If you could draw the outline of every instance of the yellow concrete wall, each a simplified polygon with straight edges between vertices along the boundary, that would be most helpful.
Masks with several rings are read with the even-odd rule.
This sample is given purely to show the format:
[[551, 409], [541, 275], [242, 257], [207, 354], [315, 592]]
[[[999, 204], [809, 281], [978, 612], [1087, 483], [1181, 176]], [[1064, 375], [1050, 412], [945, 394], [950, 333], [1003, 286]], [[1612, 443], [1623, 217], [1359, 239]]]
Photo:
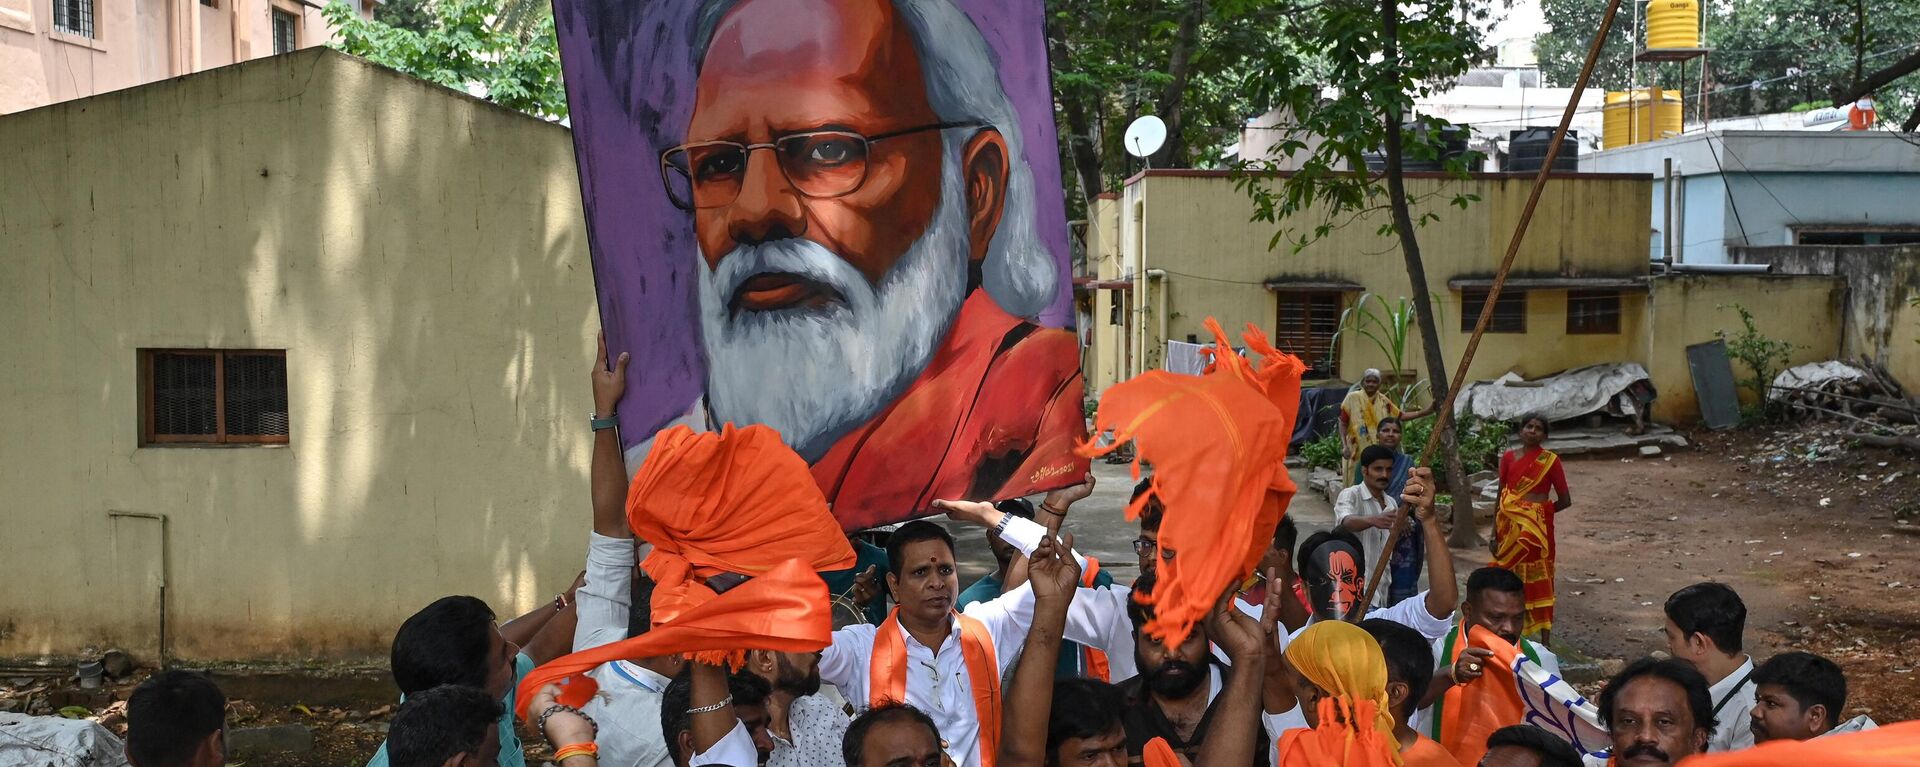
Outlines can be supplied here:
[[[1651, 285], [1651, 310], [1647, 326], [1649, 353], [1647, 367], [1659, 395], [1651, 410], [1656, 420], [1671, 423], [1697, 422], [1700, 418], [1699, 403], [1685, 355], [1686, 346], [1714, 340], [1716, 330], [1737, 333], [1743, 328], [1734, 305], [1744, 306], [1755, 314], [1757, 327], [1763, 335], [1797, 344], [1790, 365], [1832, 359], [1840, 353], [1845, 282], [1839, 277], [1758, 275], [1682, 275], [1654, 278]], [[1736, 380], [1752, 374], [1736, 360], [1732, 367]]]
[[[1089, 345], [1083, 352], [1083, 371], [1088, 387], [1088, 396], [1096, 397], [1108, 387], [1122, 379], [1121, 368], [1126, 340], [1119, 327], [1112, 324], [1116, 302], [1121, 303], [1124, 312], [1124, 296], [1117, 291], [1105, 289], [1091, 291], [1093, 309], [1089, 322]], [[1120, 279], [1124, 273], [1120, 260], [1120, 201], [1112, 198], [1096, 198], [1090, 208], [1087, 247], [1088, 266], [1091, 278], [1104, 281]]]
[[1909, 397], [1920, 391], [1920, 307], [1910, 303], [1904, 303], [1899, 305], [1893, 313], [1886, 365], [1889, 371], [1907, 390]]
[[[480, 596], [506, 617], [551, 599], [581, 568], [588, 515], [588, 372], [597, 320], [570, 138], [566, 130], [327, 51], [313, 50], [0, 118], [0, 371], [0, 656], [61, 654], [116, 644], [152, 657], [159, 560], [157, 525], [141, 519], [109, 520], [109, 510], [168, 515], [168, 620], [174, 654], [191, 658], [383, 656], [398, 623], [429, 600], [456, 592]], [[290, 386], [291, 445], [271, 448], [138, 448], [136, 349], [154, 347], [285, 348]]]
[[[1143, 354], [1134, 371], [1159, 367], [1164, 338], [1183, 340], [1191, 333], [1207, 341], [1203, 321], [1213, 315], [1236, 336], [1248, 321], [1273, 333], [1277, 299], [1263, 284], [1273, 278], [1346, 280], [1393, 302], [1412, 293], [1396, 239], [1377, 233], [1386, 213], [1377, 212], [1351, 219], [1295, 254], [1284, 244], [1269, 251], [1273, 225], [1247, 221], [1252, 205], [1231, 179], [1216, 175], [1149, 175], [1127, 185], [1120, 226], [1127, 259], [1143, 252], [1142, 270], [1166, 270], [1167, 332], [1160, 336], [1158, 309], [1151, 301], [1136, 304]], [[1556, 179], [1546, 189], [1531, 230], [1517, 257], [1514, 276], [1642, 276], [1647, 270], [1645, 243], [1649, 225], [1650, 179], [1616, 177]], [[1436, 300], [1443, 351], [1456, 361], [1468, 335], [1459, 332], [1459, 295], [1447, 287], [1451, 278], [1491, 277], [1523, 206], [1531, 179], [1490, 176], [1461, 181], [1432, 178], [1409, 179], [1409, 194], [1418, 201], [1414, 216], [1430, 211], [1441, 217], [1418, 231], [1430, 289]], [[1565, 291], [1549, 290], [1530, 294], [1528, 333], [1493, 337], [1483, 344], [1470, 372], [1474, 378], [1493, 377], [1512, 369], [1534, 377], [1590, 363], [1644, 357], [1644, 340], [1635, 320], [1627, 320], [1617, 336], [1584, 336], [1578, 344], [1565, 343]], [[1385, 366], [1386, 361], [1368, 341], [1343, 343], [1339, 373], [1350, 380], [1366, 367]], [[1454, 192], [1476, 194], [1482, 199], [1465, 210], [1447, 205]], [[1628, 292], [1623, 308], [1631, 316], [1646, 299]], [[1407, 365], [1424, 370], [1415, 340]], [[1299, 218], [1309, 229], [1322, 218], [1309, 213]]]

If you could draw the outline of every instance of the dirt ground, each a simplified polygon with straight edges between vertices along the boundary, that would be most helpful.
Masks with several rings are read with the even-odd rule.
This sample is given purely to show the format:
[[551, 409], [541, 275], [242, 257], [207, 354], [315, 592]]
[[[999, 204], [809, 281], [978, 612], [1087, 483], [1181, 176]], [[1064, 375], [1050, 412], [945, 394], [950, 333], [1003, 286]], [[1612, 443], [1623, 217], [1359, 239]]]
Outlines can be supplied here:
[[[1565, 463], [1576, 504], [1558, 520], [1560, 575], [1555, 641], [1569, 656], [1623, 662], [1664, 648], [1661, 605], [1671, 591], [1702, 580], [1719, 580], [1739, 590], [1749, 609], [1747, 649], [1757, 661], [1792, 648], [1832, 657], [1847, 671], [1851, 687], [1848, 716], [1865, 712], [1882, 722], [1920, 718], [1920, 561], [1920, 460], [1895, 451], [1847, 446], [1818, 426], [1786, 430], [1694, 434], [1696, 447], [1653, 457], [1572, 457]], [[396, 696], [383, 668], [216, 669], [214, 673], [230, 699], [230, 728], [301, 724], [313, 734], [310, 753], [246, 756], [249, 767], [359, 767], [382, 742]], [[0, 709], [46, 714], [77, 705], [118, 733], [124, 733], [124, 699], [145, 671], [97, 691], [81, 691], [53, 675], [0, 668]], [[1455, 551], [1463, 569], [1485, 563], [1486, 553]], [[551, 756], [526, 738], [530, 765]]]
[[1633, 659], [1666, 647], [1661, 632], [1664, 599], [1680, 587], [1706, 580], [1724, 582], [1740, 592], [1749, 611], [1745, 643], [1757, 662], [1785, 650], [1806, 650], [1831, 658], [1846, 670], [1850, 685], [1848, 715], [1868, 713], [1881, 723], [1920, 717], [1920, 560], [1913, 555], [1920, 531], [1920, 463], [1910, 454], [1874, 448], [1849, 448], [1817, 426], [1783, 431], [1745, 431], [1695, 434], [1696, 448], [1654, 457], [1569, 458], [1566, 467], [1575, 505], [1557, 520], [1559, 584], [1555, 640], [1596, 658]]

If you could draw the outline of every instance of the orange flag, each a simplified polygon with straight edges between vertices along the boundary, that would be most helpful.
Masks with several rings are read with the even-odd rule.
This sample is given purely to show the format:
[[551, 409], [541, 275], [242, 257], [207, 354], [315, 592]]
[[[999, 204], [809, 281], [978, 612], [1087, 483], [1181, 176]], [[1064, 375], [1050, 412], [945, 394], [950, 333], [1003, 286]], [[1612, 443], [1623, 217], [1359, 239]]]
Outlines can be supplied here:
[[1815, 738], [1807, 741], [1773, 741], [1745, 750], [1692, 756], [1681, 761], [1678, 767], [1807, 767], [1812, 764], [1822, 767], [1920, 767], [1920, 721], [1907, 721], [1860, 732]]
[[1261, 358], [1258, 364], [1235, 353], [1218, 323], [1209, 317], [1207, 324], [1221, 350], [1201, 377], [1153, 370], [1106, 390], [1095, 418], [1095, 434], [1113, 430], [1112, 445], [1084, 444], [1079, 452], [1086, 457], [1105, 455], [1131, 439], [1137, 445], [1136, 478], [1142, 462], [1155, 467], [1151, 491], [1128, 507], [1128, 519], [1137, 519], [1149, 498], [1157, 495], [1166, 510], [1160, 530], [1161, 552], [1172, 557], [1160, 563], [1154, 594], [1138, 598], [1155, 606], [1155, 618], [1144, 629], [1168, 644], [1179, 644], [1205, 615], [1225, 588], [1249, 573], [1263, 555], [1295, 489], [1283, 464], [1291, 437], [1304, 365], [1296, 358], [1277, 350], [1251, 325], [1244, 340]]
[[1491, 649], [1494, 655], [1483, 665], [1483, 674], [1479, 679], [1450, 688], [1433, 712], [1441, 721], [1437, 742], [1463, 764], [1478, 764], [1485, 753], [1487, 740], [1498, 728], [1526, 722], [1526, 711], [1513, 670], [1518, 651], [1515, 647], [1481, 626], [1474, 625], [1469, 632], [1467, 646]]
[[[523, 719], [534, 694], [544, 685], [562, 682], [560, 702], [581, 707], [598, 688], [586, 672], [603, 663], [681, 653], [701, 662], [740, 665], [747, 650], [814, 652], [829, 644], [832, 629], [827, 588], [816, 571], [851, 568], [856, 559], [803, 459], [783, 444], [775, 430], [758, 425], [736, 430], [730, 423], [718, 433], [696, 433], [681, 425], [657, 434], [646, 462], [630, 484], [627, 506], [629, 523], [636, 536], [655, 547], [641, 565], [656, 583], [651, 602], [653, 628], [643, 635], [569, 654], [536, 668], [520, 683], [516, 699]], [[749, 575], [751, 579], [720, 594], [706, 580], [725, 573]]]

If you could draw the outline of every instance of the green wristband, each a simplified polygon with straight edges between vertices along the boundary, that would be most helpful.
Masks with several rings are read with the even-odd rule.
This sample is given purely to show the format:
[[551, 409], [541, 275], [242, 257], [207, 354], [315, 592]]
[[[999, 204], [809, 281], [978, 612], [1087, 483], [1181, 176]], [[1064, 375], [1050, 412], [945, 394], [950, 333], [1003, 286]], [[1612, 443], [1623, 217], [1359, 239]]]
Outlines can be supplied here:
[[592, 430], [597, 432], [603, 430], [612, 429], [617, 427], [617, 412], [603, 417], [596, 414], [590, 414], [590, 423]]

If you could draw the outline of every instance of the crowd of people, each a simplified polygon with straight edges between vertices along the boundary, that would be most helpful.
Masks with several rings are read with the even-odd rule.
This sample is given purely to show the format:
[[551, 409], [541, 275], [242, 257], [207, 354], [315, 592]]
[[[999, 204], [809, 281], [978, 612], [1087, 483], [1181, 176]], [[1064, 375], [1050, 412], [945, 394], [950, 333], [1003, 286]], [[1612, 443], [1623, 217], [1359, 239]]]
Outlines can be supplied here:
[[[883, 550], [845, 554], [853, 565], [825, 575], [835, 602], [847, 602], [825, 648], [816, 651], [748, 650], [723, 663], [686, 653], [607, 660], [585, 672], [595, 690], [583, 705], [568, 705], [560, 685], [522, 686], [536, 665], [654, 632], [655, 580], [638, 566], [661, 541], [640, 541], [629, 518], [629, 483], [615, 432], [598, 431], [592, 461], [592, 521], [585, 572], [551, 603], [502, 624], [479, 598], [449, 595], [403, 622], [392, 641], [392, 673], [403, 700], [370, 767], [519, 767], [526, 762], [518, 731], [546, 740], [559, 767], [843, 767], [1398, 766], [1572, 767], [1593, 758], [1556, 733], [1524, 721], [1486, 721], [1462, 697], [1500, 664], [1497, 645], [1556, 677], [1560, 666], [1550, 647], [1553, 515], [1571, 503], [1542, 419], [1522, 423], [1523, 447], [1503, 460], [1495, 562], [1459, 578], [1434, 511], [1434, 480], [1397, 450], [1400, 423], [1389, 415], [1365, 420], [1365, 442], [1355, 452], [1357, 483], [1339, 496], [1334, 526], [1304, 536], [1292, 518], [1281, 518], [1251, 579], [1230, 586], [1179, 642], [1149, 631], [1170, 553], [1159, 546], [1164, 514], [1151, 477], [1135, 486], [1137, 577], [1125, 578], [1073, 549], [1072, 508], [1091, 493], [1091, 483], [1049, 493], [1040, 503], [937, 501], [950, 522], [979, 527], [995, 554], [995, 571], [963, 591], [949, 528], [923, 519], [887, 531]], [[1665, 604], [1668, 657], [1634, 661], [1608, 681], [1597, 703], [1615, 764], [1672, 765], [1690, 756], [1874, 728], [1867, 717], [1846, 718], [1847, 680], [1836, 663], [1807, 652], [1787, 652], [1756, 664], [1743, 645], [1746, 611], [1738, 593], [1719, 583], [1700, 583], [1675, 592]], [[138, 767], [224, 764], [224, 697], [206, 676], [170, 670], [146, 680], [128, 702], [127, 756]], [[626, 356], [592, 375], [597, 412], [612, 413], [624, 389]], [[1478, 734], [1466, 748], [1442, 745], [1447, 728], [1471, 725]], [[1387, 582], [1368, 600], [1367, 577], [1381, 557], [1389, 557]], [[747, 578], [709, 577], [700, 587], [724, 595]], [[1403, 535], [1389, 534], [1405, 508]]]

